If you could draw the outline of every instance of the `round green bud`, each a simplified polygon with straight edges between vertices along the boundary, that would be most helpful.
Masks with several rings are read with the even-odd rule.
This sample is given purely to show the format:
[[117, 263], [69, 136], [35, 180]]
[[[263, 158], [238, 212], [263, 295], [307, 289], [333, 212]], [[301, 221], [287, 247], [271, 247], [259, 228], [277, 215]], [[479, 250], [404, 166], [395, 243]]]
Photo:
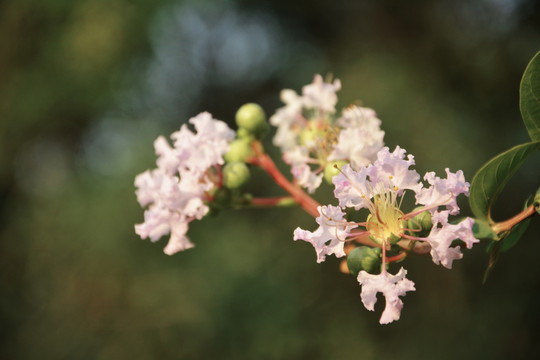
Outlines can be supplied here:
[[251, 146], [251, 140], [248, 138], [242, 138], [240, 139], [236, 139], [232, 141], [229, 145], [229, 150], [224, 156], [225, 161], [230, 162], [245, 162], [250, 157], [254, 155], [253, 150]]
[[223, 168], [223, 185], [230, 189], [237, 189], [241, 187], [248, 181], [250, 177], [250, 173], [249, 169], [245, 163], [241, 162], [231, 162], [226, 164]]
[[262, 107], [257, 104], [253, 103], [247, 103], [240, 107], [237, 112], [235, 117], [236, 123], [240, 129], [244, 129], [250, 134], [254, 135], [258, 138], [264, 137], [269, 130], [269, 125], [266, 120], [266, 115]]
[[356, 248], [349, 253], [347, 257], [347, 265], [351, 274], [357, 276], [359, 272], [363, 270], [369, 273], [377, 273], [380, 269], [382, 263], [381, 256], [381, 252], [382, 252], [380, 248], [372, 248], [364, 246], [361, 246]]
[[[420, 237], [429, 235], [433, 225], [431, 219], [431, 215], [429, 211], [425, 211], [408, 220], [407, 225], [407, 229], [417, 230], [409, 232], [415, 236], [420, 236]], [[413, 212], [421, 209], [421, 207], [417, 207]]]
[[253, 140], [253, 136], [247, 129], [243, 128], [239, 128], [236, 133], [237, 138], [240, 139], [245, 140], [243, 139], [249, 140]]
[[331, 185], [333, 177], [339, 174], [341, 169], [344, 165], [348, 163], [347, 161], [343, 160], [337, 160], [339, 161], [334, 161], [327, 164], [324, 171], [324, 178], [327, 183]]

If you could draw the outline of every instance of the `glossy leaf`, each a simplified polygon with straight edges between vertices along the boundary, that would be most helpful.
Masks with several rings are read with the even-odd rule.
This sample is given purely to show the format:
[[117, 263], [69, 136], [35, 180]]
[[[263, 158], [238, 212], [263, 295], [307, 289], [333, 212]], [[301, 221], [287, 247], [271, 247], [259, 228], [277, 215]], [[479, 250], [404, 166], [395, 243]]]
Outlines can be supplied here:
[[534, 141], [540, 140], [540, 52], [538, 52], [527, 66], [522, 79], [520, 87], [520, 108], [522, 116], [524, 122], [530, 137]]
[[506, 252], [511, 248], [516, 245], [519, 240], [523, 235], [527, 229], [531, 220], [530, 218], [529, 218], [514, 226], [509, 234], [503, 239], [501, 248], [501, 252]]
[[495, 157], [489, 161], [477, 172], [472, 181], [470, 190], [469, 203], [472, 211], [477, 219], [482, 220], [492, 221], [490, 215], [493, 204], [509, 180], [519, 168], [527, 157], [534, 151], [540, 148], [540, 141], [533, 142], [519, 145]]

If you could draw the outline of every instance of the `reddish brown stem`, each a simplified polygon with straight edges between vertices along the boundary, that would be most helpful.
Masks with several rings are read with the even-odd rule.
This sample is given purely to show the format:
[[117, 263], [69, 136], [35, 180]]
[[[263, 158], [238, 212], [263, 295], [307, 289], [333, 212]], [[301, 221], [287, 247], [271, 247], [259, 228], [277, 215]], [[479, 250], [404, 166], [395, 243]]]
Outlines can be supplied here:
[[534, 204], [532, 204], [520, 213], [513, 217], [505, 221], [497, 223], [492, 226], [492, 230], [497, 234], [507, 231], [511, 230], [514, 226], [536, 213], [536, 210]]
[[279, 186], [289, 193], [292, 197], [306, 212], [315, 217], [321, 216], [320, 215], [316, 208], [321, 205], [307, 194], [299, 187], [290, 182], [279, 170], [271, 158], [265, 153], [258, 153], [251, 161], [251, 163], [260, 167], [268, 173]]
[[277, 206], [285, 200], [290, 199], [292, 198], [287, 196], [286, 196], [283, 196], [279, 197], [259, 198], [253, 198], [251, 201], [252, 205], [257, 206]]
[[402, 252], [399, 254], [391, 257], [387, 257], [387, 262], [394, 262], [399, 261], [403, 259], [407, 256], [407, 254], [406, 252]]

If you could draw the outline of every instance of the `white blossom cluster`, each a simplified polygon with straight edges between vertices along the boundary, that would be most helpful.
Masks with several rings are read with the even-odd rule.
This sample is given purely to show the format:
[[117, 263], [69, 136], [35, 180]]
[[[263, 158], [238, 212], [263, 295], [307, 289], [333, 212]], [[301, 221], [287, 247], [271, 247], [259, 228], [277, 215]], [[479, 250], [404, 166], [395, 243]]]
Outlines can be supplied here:
[[228, 151], [230, 142], [235, 136], [235, 132], [229, 128], [225, 122], [213, 119], [211, 114], [206, 111], [188, 120], [195, 128], [196, 132], [192, 132], [185, 123], [178, 131], [172, 133], [173, 144], [172, 148], [163, 136], [158, 137], [154, 143], [155, 152], [158, 156], [156, 169], [144, 171], [135, 178], [136, 193], [138, 201], [142, 207], [148, 206], [144, 213], [144, 222], [135, 226], [136, 233], [143, 239], [149, 238], [153, 243], [165, 235], [170, 234], [170, 239], [164, 250], [166, 254], [171, 255], [194, 246], [186, 235], [189, 223], [196, 219], [200, 219], [208, 213], [209, 209], [205, 202], [211, 200], [212, 190], [221, 183], [220, 166], [224, 164], [223, 155]]
[[[345, 256], [344, 242], [359, 234], [351, 231], [360, 225], [367, 229], [363, 234], [368, 234], [385, 250], [401, 239], [417, 242], [424, 242], [430, 245], [433, 262], [450, 269], [454, 260], [462, 258], [460, 246], [452, 243], [459, 238], [468, 249], [477, 241], [472, 233], [473, 219], [468, 218], [456, 224], [451, 224], [448, 220], [449, 215], [455, 215], [460, 212], [455, 198], [461, 194], [468, 195], [469, 186], [461, 170], [453, 173], [446, 169], [446, 179], [437, 177], [434, 172], [427, 172], [423, 178], [429, 186], [424, 185], [416, 171], [409, 169], [415, 163], [412, 155], [405, 156], [406, 151], [398, 147], [391, 153], [386, 146], [379, 151], [375, 162], [356, 170], [346, 164], [340, 173], [332, 179], [335, 186], [334, 196], [339, 200], [339, 206], [322, 206], [318, 208], [320, 215], [316, 220], [320, 227], [315, 232], [311, 232], [297, 228], [294, 233], [294, 240], [303, 240], [311, 243], [316, 250], [318, 262], [324, 261], [326, 255], [333, 254], [339, 257]], [[379, 322], [383, 324], [399, 319], [403, 304], [399, 297], [405, 295], [405, 292], [415, 290], [413, 282], [405, 278], [406, 272], [403, 268], [395, 275], [389, 274], [384, 263], [378, 275], [370, 274], [363, 270], [359, 272], [357, 280], [362, 286], [361, 298], [367, 310], [373, 310], [377, 292], [382, 292], [386, 299], [386, 307]], [[420, 230], [407, 228], [407, 221], [426, 211], [430, 213], [432, 226], [429, 235], [422, 237], [410, 234]], [[349, 222], [345, 218], [344, 208], [369, 209], [370, 215], [364, 223]], [[407, 190], [414, 193], [416, 201], [422, 207], [409, 213], [400, 210], [401, 200]]]
[[372, 162], [383, 145], [384, 132], [380, 128], [381, 122], [372, 109], [353, 105], [343, 110], [340, 117], [335, 118], [337, 99], [336, 92], [341, 89], [341, 82], [337, 79], [332, 83], [324, 82], [320, 75], [316, 75], [312, 83], [303, 87], [301, 96], [291, 89], [286, 89], [281, 92], [281, 100], [285, 103], [284, 107], [279, 108], [269, 121], [272, 125], [277, 126], [277, 131], [272, 143], [282, 149], [284, 161], [291, 166], [291, 171], [297, 183], [312, 193], [321, 185], [324, 168], [332, 161], [345, 160], [350, 163], [353, 168], [357, 169]]

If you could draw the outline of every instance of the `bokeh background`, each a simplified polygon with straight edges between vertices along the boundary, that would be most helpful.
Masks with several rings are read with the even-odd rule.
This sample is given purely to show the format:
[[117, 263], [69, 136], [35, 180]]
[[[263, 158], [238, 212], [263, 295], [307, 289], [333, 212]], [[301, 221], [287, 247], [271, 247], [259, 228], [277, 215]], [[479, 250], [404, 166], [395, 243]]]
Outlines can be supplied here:
[[[136, 174], [155, 166], [152, 142], [159, 134], [169, 134], [203, 109], [232, 124], [235, 110], [246, 101], [259, 102], [270, 115], [280, 105], [279, 92], [283, 87], [298, 90], [318, 73], [342, 79], [339, 108], [356, 102], [375, 109], [383, 122], [386, 145], [403, 147], [416, 156], [418, 172], [463, 169], [469, 181], [483, 162], [512, 146], [529, 141], [518, 112], [519, 81], [527, 63], [540, 48], [540, 4], [534, 0], [375, 1], [317, 0], [211, 1], [153, 0], [26, 0], [0, 2], [0, 292], [1, 340], [0, 359], [478, 359], [538, 358], [540, 272], [537, 265], [540, 248], [538, 218], [515, 249], [503, 255], [486, 285], [481, 284], [487, 261], [486, 244], [478, 245], [449, 271], [423, 257], [407, 260], [406, 267], [418, 291], [406, 294], [401, 321], [383, 327], [377, 323], [384, 303], [381, 298], [374, 313], [366, 311], [359, 298], [360, 288], [354, 277], [339, 273], [337, 258], [318, 265], [310, 245], [291, 241], [294, 227], [314, 229], [314, 221], [298, 209], [225, 212], [192, 224], [189, 235], [197, 247], [171, 257], [162, 254], [166, 239], [155, 244], [138, 239], [132, 225], [143, 221], [143, 211], [135, 200], [133, 180]], [[540, 184], [540, 157], [534, 156], [526, 163], [502, 195], [494, 215], [501, 221], [520, 210], [524, 201]], [[250, 188], [261, 194], [277, 195], [281, 193], [262, 173], [253, 174], [258, 183]], [[329, 203], [328, 194], [322, 193], [318, 200]], [[471, 214], [463, 200], [464, 214]]]

